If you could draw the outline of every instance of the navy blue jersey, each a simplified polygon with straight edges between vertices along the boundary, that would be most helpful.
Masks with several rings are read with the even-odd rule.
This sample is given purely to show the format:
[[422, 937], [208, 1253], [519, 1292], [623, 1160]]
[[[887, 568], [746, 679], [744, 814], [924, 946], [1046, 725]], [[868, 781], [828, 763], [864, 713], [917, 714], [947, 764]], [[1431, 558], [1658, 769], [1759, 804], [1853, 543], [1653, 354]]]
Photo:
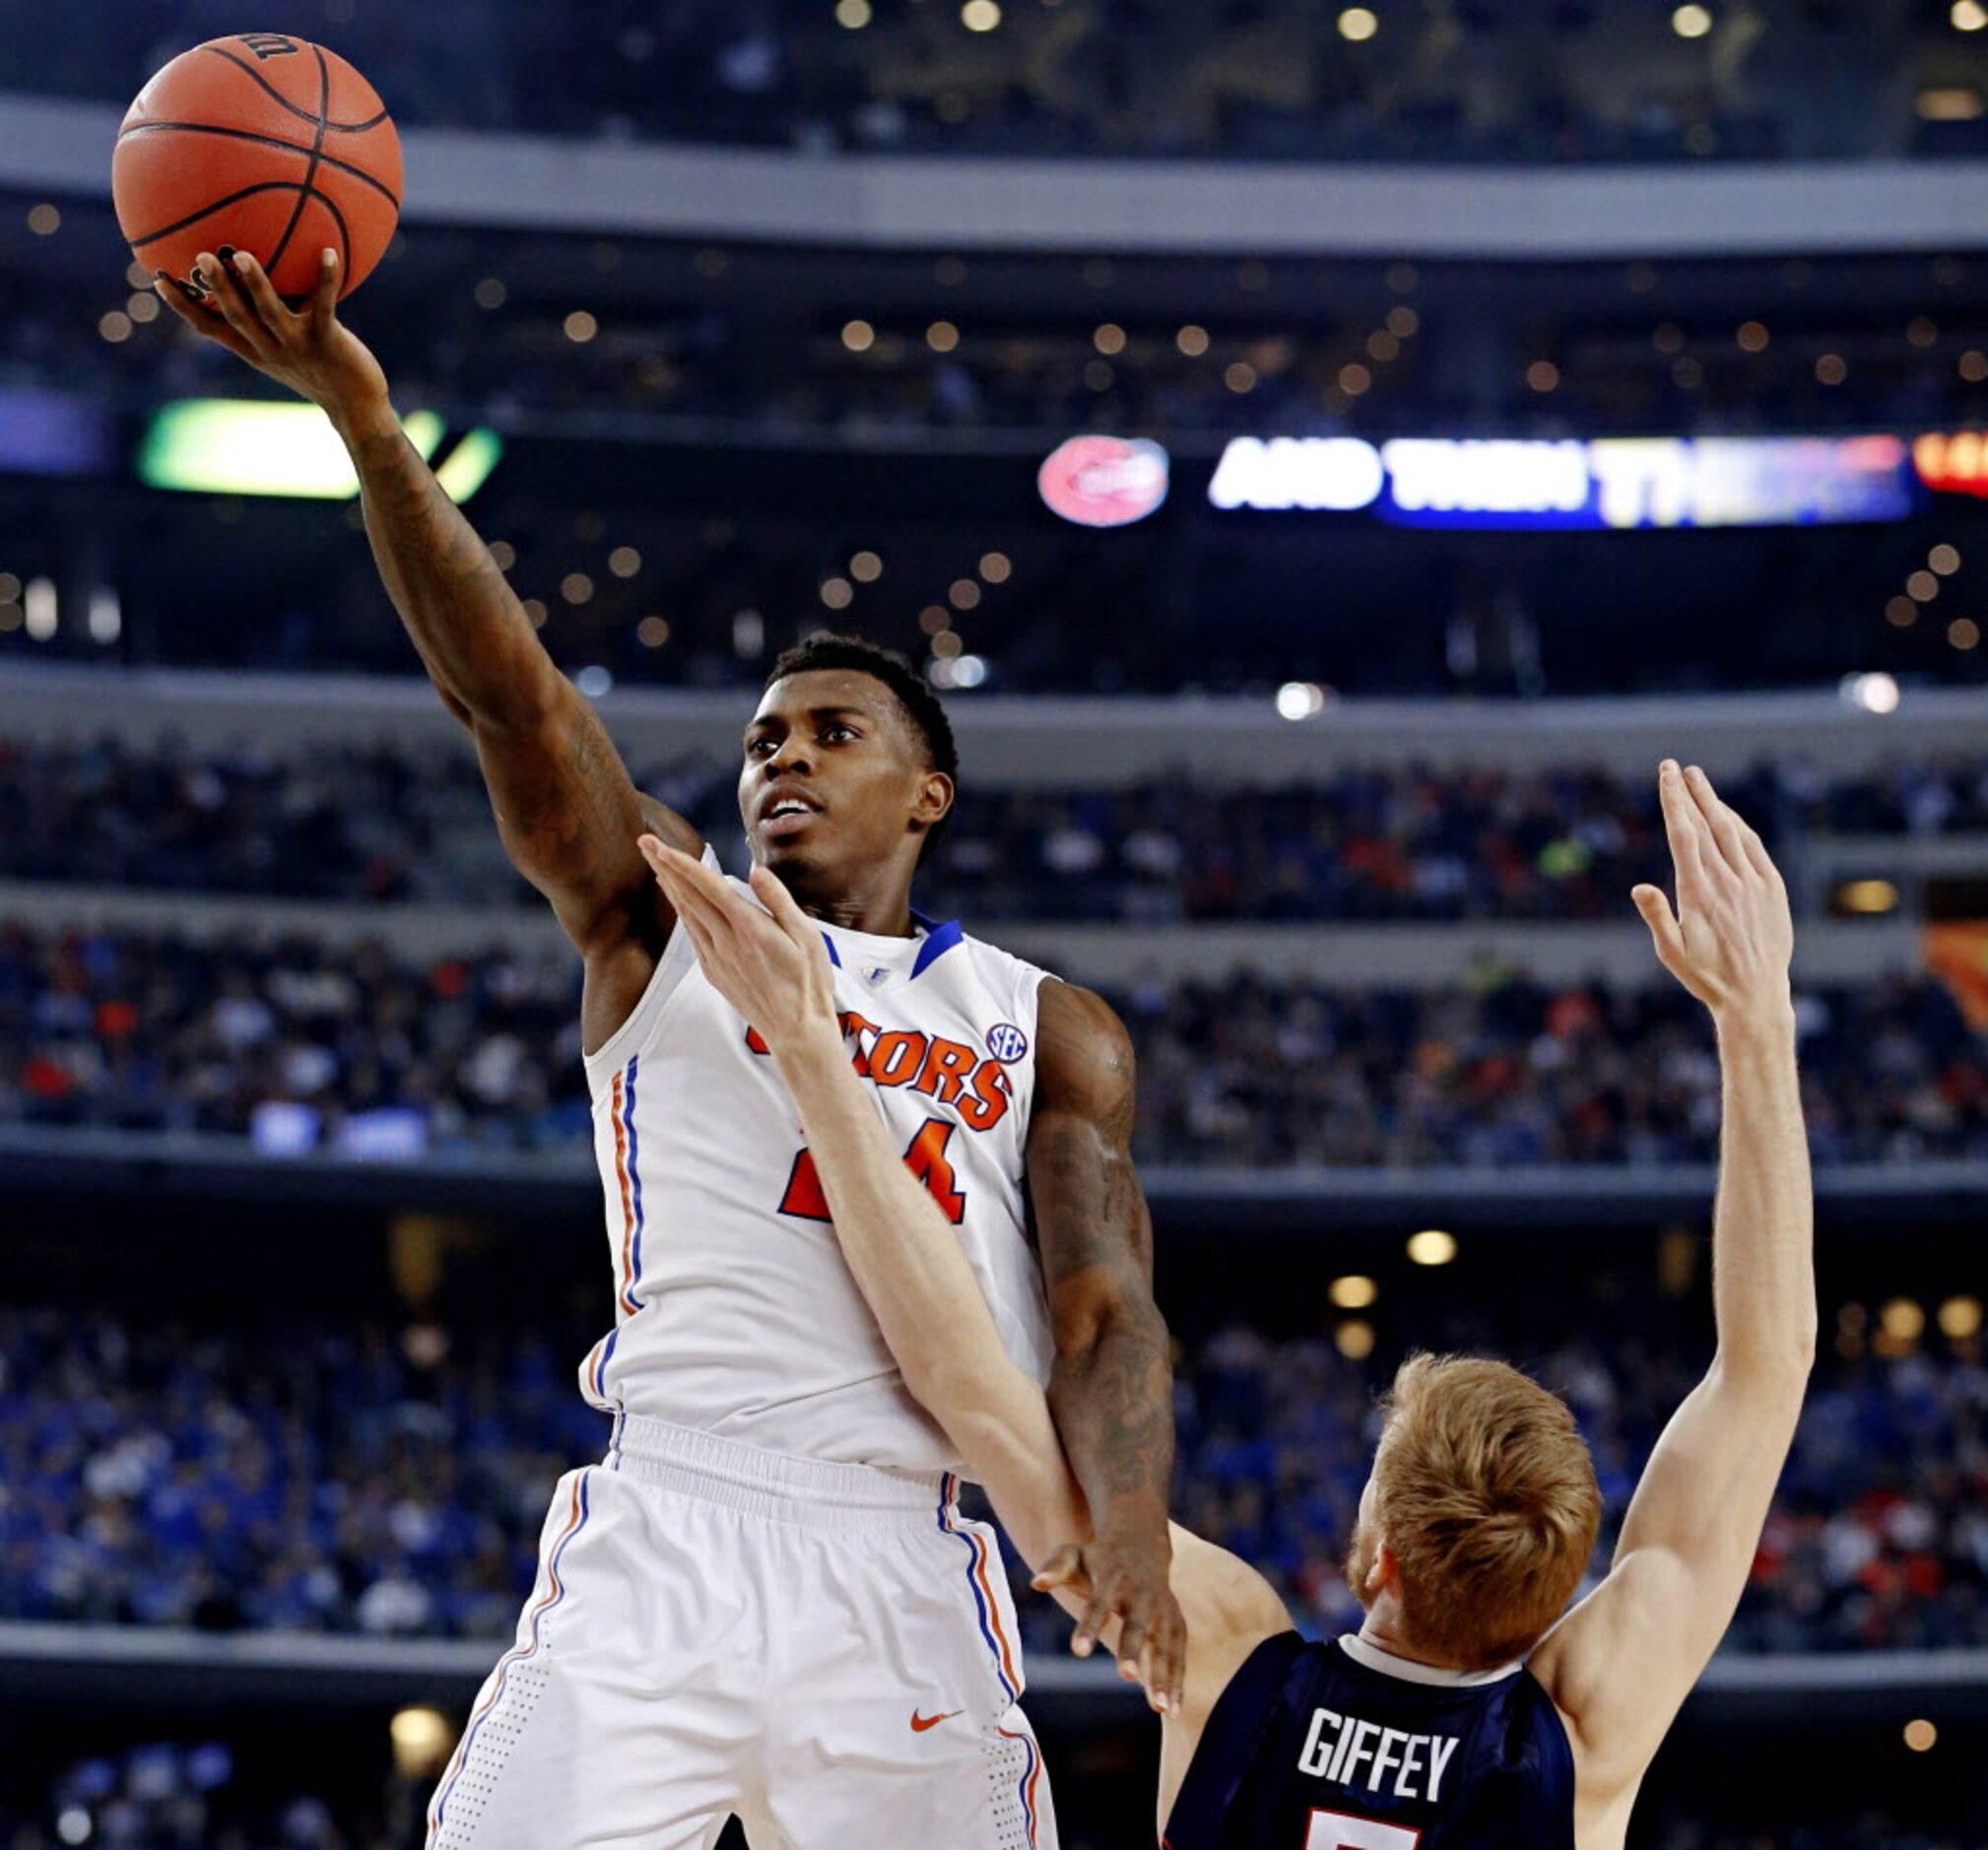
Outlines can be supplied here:
[[1329, 1643], [1307, 1643], [1293, 1630], [1263, 1641], [1235, 1674], [1215, 1706], [1170, 1816], [1164, 1841], [1169, 1850], [1573, 1850], [1574, 1770], [1562, 1722], [1542, 1685], [1523, 1667], [1467, 1677], [1406, 1662], [1351, 1635]]

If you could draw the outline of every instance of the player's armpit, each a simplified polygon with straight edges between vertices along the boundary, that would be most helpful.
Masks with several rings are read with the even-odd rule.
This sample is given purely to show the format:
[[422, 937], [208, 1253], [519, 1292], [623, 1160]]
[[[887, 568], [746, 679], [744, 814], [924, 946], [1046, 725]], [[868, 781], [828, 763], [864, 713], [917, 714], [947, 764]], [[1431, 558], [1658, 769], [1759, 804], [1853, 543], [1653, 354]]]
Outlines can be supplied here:
[[1583, 1796], [1602, 1802], [1638, 1781], [1731, 1622], [1753, 1565], [1768, 1507], [1799, 1418], [1805, 1377], [1802, 1371], [1730, 1373], [1717, 1364], [1680, 1408], [1662, 1436], [1632, 1501], [1610, 1574], [1536, 1649], [1530, 1666], [1571, 1726]]

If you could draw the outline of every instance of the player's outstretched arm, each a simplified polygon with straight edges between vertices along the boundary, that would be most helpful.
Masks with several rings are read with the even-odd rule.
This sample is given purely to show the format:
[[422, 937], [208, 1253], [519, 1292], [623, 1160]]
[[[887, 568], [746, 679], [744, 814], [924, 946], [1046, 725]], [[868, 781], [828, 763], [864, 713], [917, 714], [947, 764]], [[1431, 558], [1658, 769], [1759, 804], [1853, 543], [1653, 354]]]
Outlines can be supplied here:
[[611, 950], [633, 934], [659, 941], [669, 926], [633, 839], [644, 826], [696, 853], [701, 845], [684, 820], [640, 797], [592, 707], [552, 661], [485, 546], [402, 431], [381, 366], [337, 315], [338, 259], [327, 249], [312, 299], [294, 311], [277, 296], [265, 273], [247, 253], [202, 254], [195, 265], [207, 297], [162, 278], [160, 293], [184, 322], [325, 410], [356, 463], [368, 537], [384, 583], [445, 705], [472, 730], [506, 850], [522, 873], [551, 899], [565, 930], [584, 953]]
[[[1074, 1617], [1086, 1616], [1107, 1548], [1091, 1542], [1089, 1511], [1067, 1465], [1043, 1390], [1007, 1354], [973, 1270], [940, 1210], [902, 1162], [852, 1067], [835, 1015], [832, 980], [819, 931], [766, 870], [755, 869], [752, 883], [764, 907], [753, 905], [706, 867], [649, 838], [641, 844], [713, 983], [763, 1036], [794, 1098], [831, 1209], [836, 1238], [912, 1393], [947, 1430], [1024, 1555]], [[1196, 1732], [1228, 1676], [1261, 1638], [1289, 1627], [1289, 1619], [1269, 1585], [1234, 1556], [1176, 1529], [1171, 1572], [1195, 1646], [1190, 1664], [1160, 1656], [1157, 1639], [1126, 1639], [1109, 1620], [1098, 1621], [1104, 1643]]]
[[1626, 1805], [1682, 1703], [1725, 1633], [1743, 1592], [1802, 1405], [1816, 1345], [1812, 1196], [1789, 982], [1792, 928], [1785, 888], [1756, 833], [1720, 800], [1703, 771], [1665, 761], [1660, 792], [1677, 873], [1677, 911], [1650, 886], [1634, 892], [1662, 961], [1714, 1015], [1724, 1090], [1722, 1156], [1713, 1231], [1713, 1284], [1718, 1346], [1710, 1370], [1667, 1425], [1632, 1500], [1608, 1579], [1548, 1637], [1532, 1665], [1573, 1727], [1584, 1806]]

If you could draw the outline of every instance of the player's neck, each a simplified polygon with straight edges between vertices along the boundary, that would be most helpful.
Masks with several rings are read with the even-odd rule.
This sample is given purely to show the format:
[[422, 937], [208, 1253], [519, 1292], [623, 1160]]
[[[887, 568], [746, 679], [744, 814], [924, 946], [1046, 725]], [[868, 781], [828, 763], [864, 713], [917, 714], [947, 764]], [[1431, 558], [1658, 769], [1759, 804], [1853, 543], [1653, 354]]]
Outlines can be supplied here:
[[1467, 1667], [1431, 1654], [1416, 1643], [1406, 1630], [1399, 1602], [1389, 1593], [1384, 1593], [1367, 1611], [1358, 1634], [1361, 1640], [1393, 1657], [1440, 1670], [1459, 1670]]
[[913, 937], [915, 924], [910, 910], [908, 875], [892, 867], [833, 888], [799, 878], [786, 882], [797, 902], [808, 915], [844, 930], [885, 937]]

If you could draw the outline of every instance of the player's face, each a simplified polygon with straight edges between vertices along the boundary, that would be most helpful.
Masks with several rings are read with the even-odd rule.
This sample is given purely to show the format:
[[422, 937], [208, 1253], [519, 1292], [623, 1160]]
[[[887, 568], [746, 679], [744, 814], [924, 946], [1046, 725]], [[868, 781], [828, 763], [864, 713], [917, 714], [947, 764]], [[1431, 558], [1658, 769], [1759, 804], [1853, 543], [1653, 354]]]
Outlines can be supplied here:
[[873, 677], [854, 670], [816, 670], [788, 677], [768, 688], [746, 734], [739, 791], [741, 813], [755, 857], [779, 873], [803, 873], [832, 885], [838, 870], [866, 869], [895, 856], [916, 854], [922, 831], [951, 805], [951, 782], [926, 765], [917, 734], [889, 689]]

